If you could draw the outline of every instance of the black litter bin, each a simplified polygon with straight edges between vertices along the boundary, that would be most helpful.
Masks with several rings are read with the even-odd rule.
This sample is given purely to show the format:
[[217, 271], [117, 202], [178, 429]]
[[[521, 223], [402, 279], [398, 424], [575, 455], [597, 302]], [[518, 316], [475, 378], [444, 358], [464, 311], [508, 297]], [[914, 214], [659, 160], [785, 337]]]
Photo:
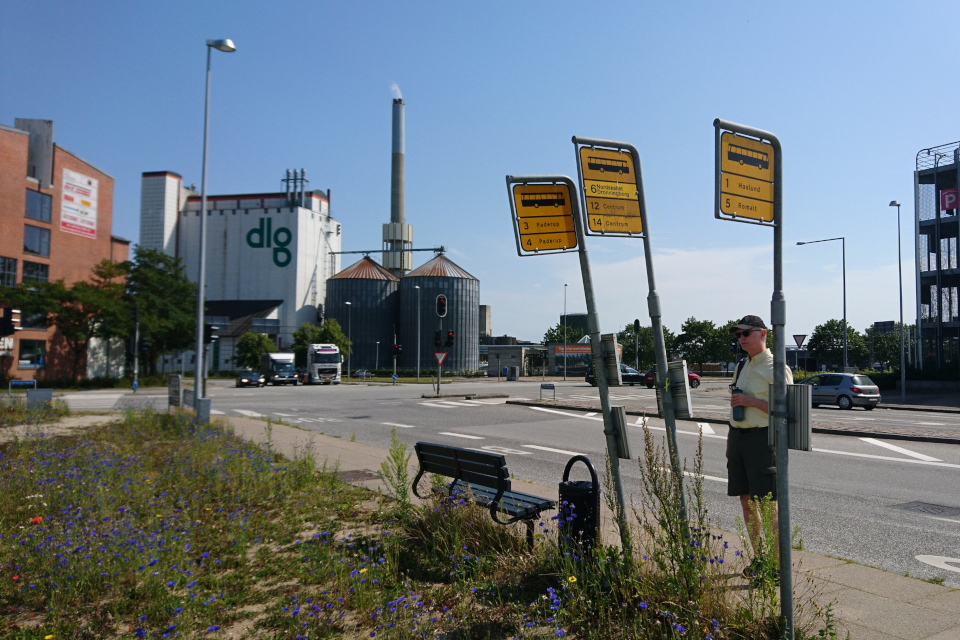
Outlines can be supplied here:
[[[583, 554], [595, 548], [598, 539], [600, 519], [600, 490], [598, 478], [595, 468], [586, 456], [578, 455], [569, 460], [564, 470], [563, 481], [559, 483], [559, 494], [560, 510], [558, 531], [560, 547], [577, 548]], [[591, 481], [572, 481], [568, 479], [571, 468], [576, 461], [584, 462], [591, 475]]]

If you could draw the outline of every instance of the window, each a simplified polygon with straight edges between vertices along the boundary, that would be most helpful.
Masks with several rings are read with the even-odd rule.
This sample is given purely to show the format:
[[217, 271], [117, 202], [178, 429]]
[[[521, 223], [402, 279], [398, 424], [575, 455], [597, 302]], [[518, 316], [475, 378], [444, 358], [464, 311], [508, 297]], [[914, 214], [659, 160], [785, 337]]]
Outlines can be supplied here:
[[39, 369], [44, 367], [45, 357], [45, 341], [41, 340], [28, 340], [20, 339], [20, 346], [18, 366], [21, 369]]
[[51, 222], [51, 208], [52, 196], [33, 190], [27, 190], [26, 199], [26, 217], [32, 219], [44, 222]]
[[49, 257], [50, 249], [50, 230], [30, 225], [25, 225], [24, 242], [24, 252], [45, 257]]
[[25, 260], [23, 263], [23, 269], [22, 282], [45, 282], [49, 281], [49, 265], [37, 263], [29, 262]]
[[14, 287], [16, 283], [17, 260], [12, 258], [0, 257], [0, 287]]

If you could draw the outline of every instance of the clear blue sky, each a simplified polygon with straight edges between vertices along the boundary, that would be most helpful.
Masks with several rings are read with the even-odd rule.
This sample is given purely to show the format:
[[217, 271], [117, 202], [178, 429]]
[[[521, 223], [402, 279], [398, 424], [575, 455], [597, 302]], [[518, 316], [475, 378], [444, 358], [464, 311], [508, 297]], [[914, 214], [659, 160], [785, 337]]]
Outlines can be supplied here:
[[[713, 119], [719, 117], [773, 131], [783, 143], [787, 333], [811, 333], [816, 325], [842, 314], [840, 243], [797, 247], [795, 241], [847, 237], [848, 320], [856, 328], [897, 317], [896, 213], [888, 201], [902, 201], [906, 319], [914, 319], [913, 227], [913, 161], [918, 149], [958, 140], [955, 38], [960, 9], [956, 2], [682, 3], [454, 3], [56, 2], [0, 3], [0, 124], [12, 125], [15, 117], [53, 119], [56, 142], [115, 177], [114, 234], [138, 240], [140, 173], [149, 170], [176, 170], [189, 183], [200, 183], [205, 39], [230, 37], [239, 49], [230, 55], [214, 52], [208, 190], [211, 194], [280, 190], [284, 169], [304, 167], [312, 188], [332, 189], [332, 212], [343, 224], [344, 250], [380, 247], [380, 224], [389, 220], [391, 84], [399, 85], [406, 103], [406, 215], [418, 247], [446, 245], [449, 257], [481, 279], [481, 303], [493, 306], [493, 332], [537, 341], [562, 312], [564, 284], [568, 283], [568, 312], [586, 310], [576, 256], [517, 257], [503, 176], [510, 173], [577, 173], [571, 135], [620, 139], [637, 145], [642, 157], [656, 274], [666, 325], [676, 332], [690, 315], [719, 322], [753, 312], [768, 319], [772, 280], [772, 231], [713, 219]], [[614, 331], [646, 315], [646, 282], [641, 241], [591, 238], [589, 242], [603, 331]]]

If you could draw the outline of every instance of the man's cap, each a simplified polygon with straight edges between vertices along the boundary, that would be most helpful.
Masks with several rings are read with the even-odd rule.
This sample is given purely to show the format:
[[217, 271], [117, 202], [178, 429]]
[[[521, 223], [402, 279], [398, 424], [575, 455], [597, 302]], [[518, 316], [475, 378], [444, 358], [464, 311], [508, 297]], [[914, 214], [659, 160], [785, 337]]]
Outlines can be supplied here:
[[759, 316], [753, 315], [748, 315], [740, 319], [739, 323], [730, 328], [731, 333], [738, 330], [746, 330], [756, 328], [767, 329], [767, 328], [763, 320]]

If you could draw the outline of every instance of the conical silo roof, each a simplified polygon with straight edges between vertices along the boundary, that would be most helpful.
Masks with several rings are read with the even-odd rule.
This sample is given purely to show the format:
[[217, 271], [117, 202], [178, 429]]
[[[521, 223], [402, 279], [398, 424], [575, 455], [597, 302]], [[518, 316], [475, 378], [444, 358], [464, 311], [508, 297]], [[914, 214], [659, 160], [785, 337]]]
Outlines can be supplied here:
[[474, 280], [478, 280], [442, 254], [438, 254], [434, 259], [407, 273], [404, 277], [430, 276], [448, 277]]
[[358, 279], [399, 281], [399, 278], [391, 273], [368, 256], [364, 256], [361, 260], [343, 269], [329, 279]]

